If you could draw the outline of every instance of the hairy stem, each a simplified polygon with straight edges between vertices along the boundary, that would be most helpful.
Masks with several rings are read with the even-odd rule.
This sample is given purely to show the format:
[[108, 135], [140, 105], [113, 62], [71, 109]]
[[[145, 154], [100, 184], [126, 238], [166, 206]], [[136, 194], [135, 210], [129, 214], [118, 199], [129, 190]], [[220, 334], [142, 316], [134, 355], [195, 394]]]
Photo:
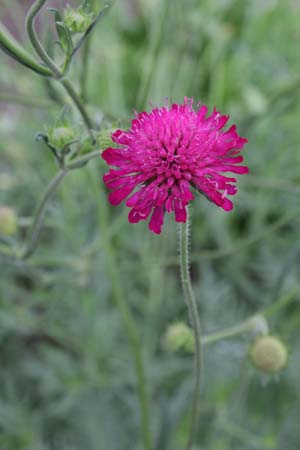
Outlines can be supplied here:
[[190, 450], [193, 442], [198, 416], [198, 408], [202, 367], [202, 346], [200, 321], [195, 296], [193, 290], [190, 276], [189, 265], [189, 219], [187, 216], [187, 222], [179, 225], [179, 251], [182, 287], [189, 312], [189, 316], [193, 327], [195, 342], [195, 357], [196, 375], [194, 393], [192, 402], [190, 430], [188, 440], [186, 447], [186, 450]]

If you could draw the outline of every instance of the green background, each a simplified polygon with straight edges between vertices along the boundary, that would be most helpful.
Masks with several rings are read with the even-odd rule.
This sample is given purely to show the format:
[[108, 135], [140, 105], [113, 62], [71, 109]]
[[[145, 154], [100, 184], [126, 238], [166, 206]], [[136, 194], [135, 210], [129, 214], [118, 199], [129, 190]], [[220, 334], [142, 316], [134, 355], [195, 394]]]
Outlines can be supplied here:
[[[99, 122], [103, 116], [105, 126], [128, 127], [135, 110], [150, 109], [149, 103], [162, 106], [166, 97], [172, 102], [181, 102], [186, 95], [230, 115], [240, 134], [250, 140], [243, 153], [251, 174], [239, 178], [234, 211], [228, 214], [199, 196], [192, 204], [192, 239], [191, 246], [192, 276], [205, 334], [233, 325], [274, 304], [268, 321], [271, 333], [281, 337], [289, 349], [289, 364], [276, 377], [259, 374], [252, 366], [247, 355], [252, 336], [246, 335], [205, 346], [205, 368], [198, 433], [194, 450], [297, 450], [300, 446], [299, 410], [300, 245], [299, 236], [300, 212], [300, 94], [300, 2], [289, 0], [119, 0], [93, 31], [89, 64], [85, 67], [89, 111]], [[96, 158], [83, 168], [68, 174], [51, 203], [37, 251], [23, 264], [0, 255], [0, 450], [140, 450], [140, 419], [131, 352], [121, 319], [114, 302], [108, 267], [109, 255], [115, 254], [117, 281], [137, 322], [146, 367], [147, 389], [151, 397], [151, 419], [155, 450], [178, 450], [185, 447], [194, 377], [192, 355], [183, 352], [169, 353], [164, 346], [164, 336], [170, 323], [189, 320], [181, 292], [177, 253], [177, 231], [173, 217], [167, 217], [161, 236], [150, 234], [144, 221], [134, 226], [127, 222], [127, 207], [110, 207], [101, 178], [107, 169], [101, 159]], [[0, 203], [14, 207], [19, 217], [17, 236], [1, 239], [1, 245], [18, 248], [24, 244], [33, 212], [42, 193], [57, 170], [51, 154], [43, 143], [34, 141], [35, 134], [56, 121], [62, 106], [53, 99], [62, 94], [55, 83], [50, 84], [0, 53], [0, 152]], [[18, 36], [29, 51], [30, 46], [24, 30], [24, 2], [1, 0], [0, 17]], [[44, 43], [49, 41], [49, 25], [53, 16], [43, 8], [39, 31]], [[77, 54], [71, 70], [71, 77], [77, 84], [82, 72], [82, 54]]]

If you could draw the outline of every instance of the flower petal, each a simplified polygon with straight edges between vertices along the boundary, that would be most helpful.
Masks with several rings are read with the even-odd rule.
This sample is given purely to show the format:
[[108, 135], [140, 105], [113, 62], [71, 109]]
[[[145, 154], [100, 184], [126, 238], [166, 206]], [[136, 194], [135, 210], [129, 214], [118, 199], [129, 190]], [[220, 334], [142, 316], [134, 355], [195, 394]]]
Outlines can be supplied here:
[[162, 206], [157, 206], [159, 207], [155, 207], [153, 212], [148, 226], [151, 231], [157, 234], [160, 234], [164, 220], [164, 211]]

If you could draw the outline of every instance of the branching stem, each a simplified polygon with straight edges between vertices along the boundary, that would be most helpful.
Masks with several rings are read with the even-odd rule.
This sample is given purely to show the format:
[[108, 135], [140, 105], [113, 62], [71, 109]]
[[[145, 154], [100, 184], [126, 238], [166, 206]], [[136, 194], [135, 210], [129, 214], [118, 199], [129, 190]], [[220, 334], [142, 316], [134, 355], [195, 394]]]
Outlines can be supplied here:
[[36, 52], [40, 57], [41, 59], [51, 71], [53, 78], [55, 78], [67, 92], [73, 101], [79, 112], [82, 118], [91, 138], [93, 144], [95, 144], [95, 140], [92, 132], [93, 126], [92, 120], [90, 118], [80, 97], [74, 88], [72, 84], [64, 75], [62, 71], [57, 65], [50, 57], [47, 53], [40, 41], [37, 35], [35, 28], [35, 19], [41, 8], [43, 7], [47, 0], [36, 0], [33, 4], [28, 13], [26, 19], [26, 27], [29, 38]]

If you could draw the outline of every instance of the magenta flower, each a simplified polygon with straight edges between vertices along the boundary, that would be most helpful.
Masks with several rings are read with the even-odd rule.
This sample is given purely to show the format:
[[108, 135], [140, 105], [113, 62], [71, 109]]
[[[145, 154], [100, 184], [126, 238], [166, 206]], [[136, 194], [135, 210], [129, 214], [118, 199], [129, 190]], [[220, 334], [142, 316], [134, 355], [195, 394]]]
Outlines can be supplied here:
[[152, 212], [149, 224], [150, 231], [160, 234], [162, 228], [165, 212], [174, 212], [176, 222], [186, 222], [186, 207], [190, 201], [194, 199], [191, 188], [198, 191], [225, 211], [229, 211], [234, 207], [228, 196], [237, 194], [236, 178], [228, 177], [221, 174], [227, 172], [242, 174], [248, 173], [248, 167], [237, 165], [243, 161], [243, 156], [238, 154], [248, 140], [237, 135], [235, 124], [226, 131], [222, 130], [230, 117], [215, 111], [206, 118], [208, 108], [203, 104], [195, 112], [193, 108], [193, 99], [185, 98], [183, 105], [174, 104], [170, 107], [154, 108], [150, 113], [144, 112], [137, 114], [128, 131], [118, 130], [111, 136], [119, 148], [107, 148], [102, 154], [103, 159], [110, 165], [116, 167], [104, 175], [103, 179], [108, 189], [112, 191], [109, 195], [110, 204], [118, 205], [135, 190], [125, 203], [131, 208], [128, 218], [132, 224], [147, 219]]

